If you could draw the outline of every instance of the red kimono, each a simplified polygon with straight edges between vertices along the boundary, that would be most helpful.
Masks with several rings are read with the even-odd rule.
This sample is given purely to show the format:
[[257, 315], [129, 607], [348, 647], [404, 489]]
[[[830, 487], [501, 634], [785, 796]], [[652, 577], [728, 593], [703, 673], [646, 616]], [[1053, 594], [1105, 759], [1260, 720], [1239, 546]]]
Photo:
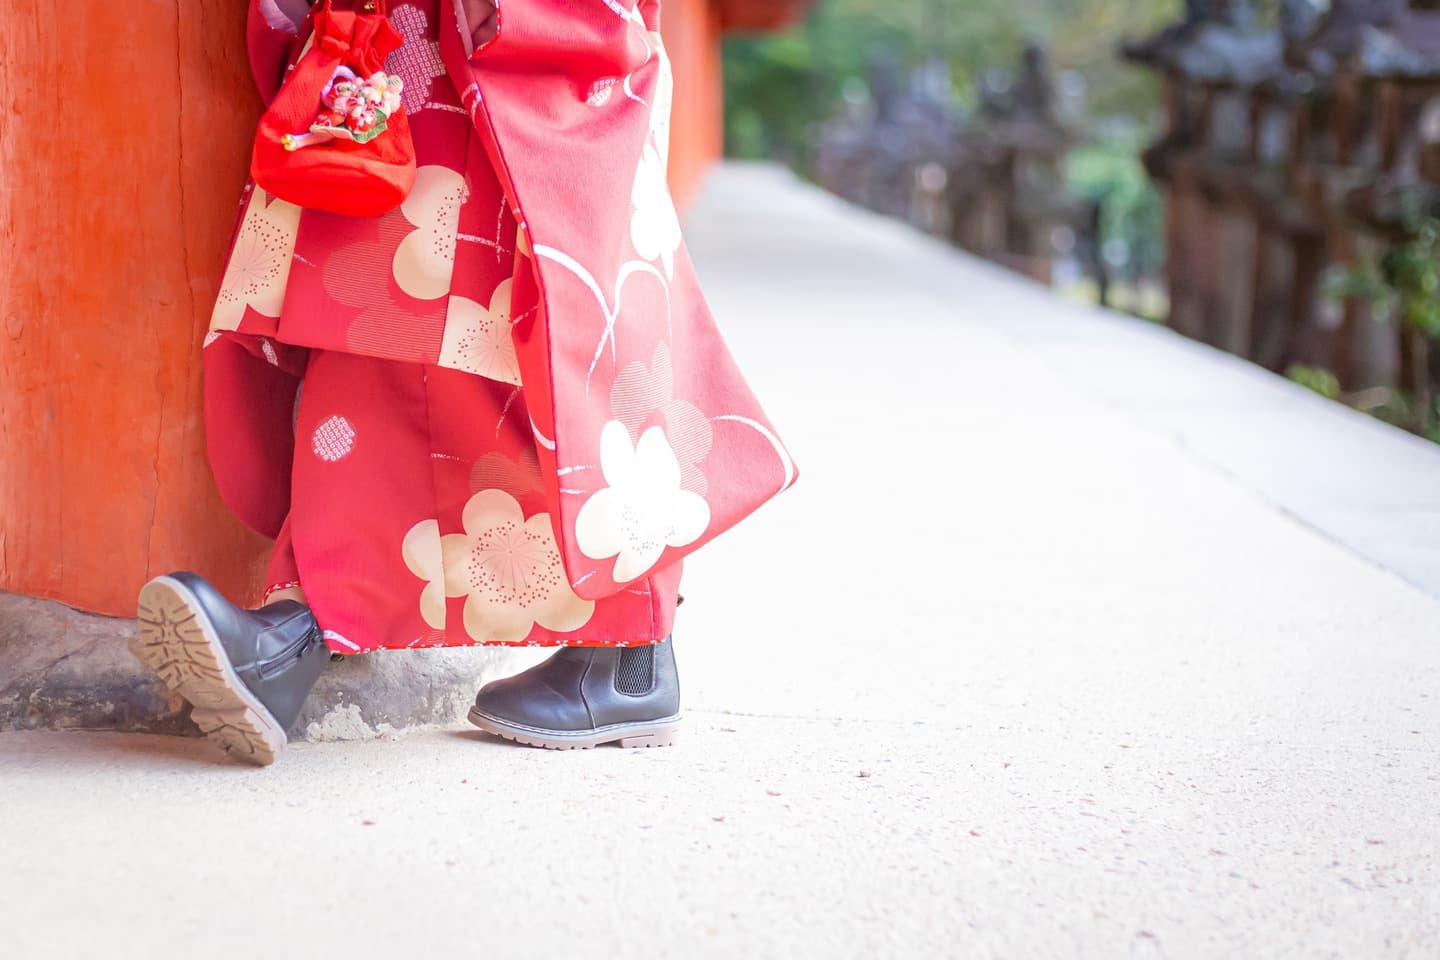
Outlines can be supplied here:
[[[355, 218], [298, 207], [247, 187], [204, 355], [209, 454], [221, 493], [241, 520], [278, 540], [270, 575], [273, 586], [299, 582], [336, 652], [466, 644], [619, 645], [653, 642], [671, 633], [682, 558], [795, 481], [795, 466], [737, 370], [700, 293], [665, 182], [670, 80], [653, 1], [629, 8], [613, 0], [504, 0], [496, 38], [474, 52], [456, 0], [402, 0], [390, 16], [407, 40], [386, 65], [400, 77], [417, 156], [417, 185], [401, 207], [377, 218]], [[304, 46], [267, 0], [251, 0], [250, 52], [258, 83], [268, 100]]]

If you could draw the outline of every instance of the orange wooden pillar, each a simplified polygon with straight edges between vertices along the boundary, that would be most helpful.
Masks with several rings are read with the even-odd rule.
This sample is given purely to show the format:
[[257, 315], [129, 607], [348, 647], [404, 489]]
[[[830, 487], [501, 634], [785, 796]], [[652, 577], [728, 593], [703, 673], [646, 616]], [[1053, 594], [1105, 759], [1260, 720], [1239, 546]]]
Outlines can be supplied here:
[[723, 144], [722, 85], [720, 56], [721, 10], [713, 0], [666, 0], [663, 6], [661, 25], [667, 51], [672, 63], [675, 90], [672, 107], [669, 170], [672, 191], [682, 208], [693, 195], [707, 166], [722, 155]]
[[721, 42], [723, 34], [734, 31], [774, 31], [795, 23], [814, 0], [663, 0], [662, 31], [674, 68], [675, 90], [671, 126], [670, 180], [673, 192], [682, 208], [695, 192], [706, 168], [723, 154], [723, 82], [721, 60]]
[[[67, 16], [52, 0], [6, 0], [0, 11], [0, 55], [9, 88], [0, 109], [0, 461], [0, 590], [53, 599], [93, 612], [131, 616], [137, 589], [150, 575], [174, 569], [200, 570], [232, 596], [255, 599], [269, 544], [233, 520], [214, 490], [204, 450], [199, 352], [247, 165], [258, 105], [245, 58], [245, 0], [159, 0], [144, 4], [88, 4]], [[721, 149], [720, 34], [737, 15], [724, 0], [669, 0], [662, 21], [676, 76], [671, 156], [672, 180], [682, 204]], [[798, 0], [750, 0], [735, 7], [798, 10]]]
[[265, 544], [230, 517], [213, 489], [204, 454], [198, 352], [248, 159], [248, 145], [259, 108], [244, 58], [244, 0], [167, 0], [143, 4], [88, 4], [69, 11], [48, 0], [7, 0], [0, 11], [0, 54], [8, 89], [0, 110], [0, 436], [0, 588], [107, 614], [133, 614], [135, 591], [149, 574], [174, 568], [200, 568], [231, 592], [248, 595], [262, 569]]

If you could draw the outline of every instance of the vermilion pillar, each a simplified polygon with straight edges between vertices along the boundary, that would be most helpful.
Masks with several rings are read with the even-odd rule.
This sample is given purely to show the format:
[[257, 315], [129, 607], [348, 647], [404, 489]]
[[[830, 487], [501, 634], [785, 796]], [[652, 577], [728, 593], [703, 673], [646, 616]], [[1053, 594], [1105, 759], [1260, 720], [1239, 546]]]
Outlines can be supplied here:
[[7, 89], [0, 107], [0, 448], [0, 589], [50, 598], [99, 613], [132, 614], [136, 589], [150, 573], [182, 567], [201, 568], [228, 590], [245, 595], [260, 574], [265, 544], [230, 518], [213, 489], [203, 451], [198, 350], [248, 159], [248, 147], [259, 108], [244, 60], [244, 0], [173, 0], [141, 4], [89, 3], [69, 8], [49, 0], [6, 0], [0, 12], [0, 57]]
[[666, 48], [671, 60], [675, 85], [671, 122], [670, 180], [677, 202], [683, 206], [693, 194], [706, 167], [721, 155], [723, 143], [722, 85], [720, 56], [721, 14], [713, 0], [663, 0], [661, 24]]

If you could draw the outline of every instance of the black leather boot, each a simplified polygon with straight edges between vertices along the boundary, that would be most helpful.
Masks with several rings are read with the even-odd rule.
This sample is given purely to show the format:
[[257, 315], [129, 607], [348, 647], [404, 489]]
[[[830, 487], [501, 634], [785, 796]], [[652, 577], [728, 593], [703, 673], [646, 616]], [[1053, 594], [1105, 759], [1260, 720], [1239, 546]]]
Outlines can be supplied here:
[[330, 657], [317, 622], [307, 607], [295, 601], [279, 601], [252, 612], [233, 605], [204, 580], [193, 573], [179, 572], [152, 579], [139, 594], [139, 632], [130, 645], [135, 656], [155, 671], [166, 686], [193, 705], [192, 718], [207, 736], [220, 743], [231, 756], [261, 765], [271, 764], [287, 743], [286, 731], [296, 721], [304, 700]]
[[525, 744], [553, 749], [587, 748], [618, 741], [621, 747], [670, 746], [679, 725], [679, 685], [672, 644], [668, 639], [652, 645], [624, 648], [590, 647], [566, 647], [542, 663], [519, 674], [487, 684], [479, 692], [468, 718], [484, 731]]

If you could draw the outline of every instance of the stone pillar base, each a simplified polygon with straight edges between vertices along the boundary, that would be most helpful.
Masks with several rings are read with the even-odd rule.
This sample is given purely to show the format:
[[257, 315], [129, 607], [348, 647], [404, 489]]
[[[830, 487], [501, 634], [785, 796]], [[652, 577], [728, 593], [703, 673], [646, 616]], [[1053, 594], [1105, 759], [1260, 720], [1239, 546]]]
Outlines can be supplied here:
[[[135, 620], [88, 615], [58, 603], [0, 592], [0, 730], [78, 729], [198, 735], [186, 704], [174, 696], [130, 654], [127, 645], [138, 629]], [[416, 726], [461, 724], [480, 684], [524, 668], [549, 654], [543, 649], [459, 648], [388, 652], [352, 657], [336, 663], [322, 676], [291, 734], [294, 739], [329, 740], [364, 739]]]

